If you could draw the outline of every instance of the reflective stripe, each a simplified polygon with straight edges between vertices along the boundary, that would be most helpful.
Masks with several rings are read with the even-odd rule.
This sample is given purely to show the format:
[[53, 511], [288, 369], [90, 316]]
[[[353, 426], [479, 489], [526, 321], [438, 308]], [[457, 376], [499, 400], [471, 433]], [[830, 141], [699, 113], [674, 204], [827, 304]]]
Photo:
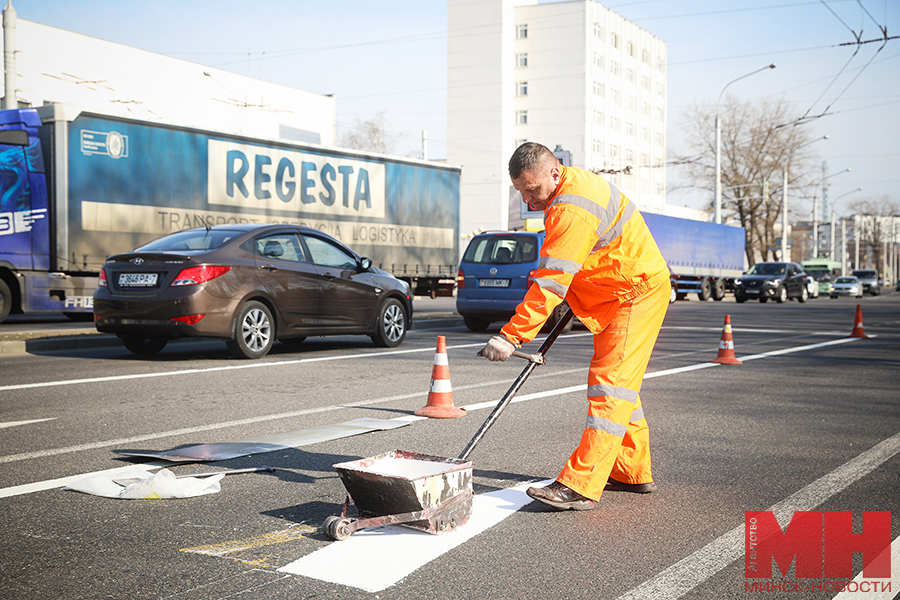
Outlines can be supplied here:
[[633, 216], [636, 211], [634, 203], [629, 203], [623, 211], [622, 217], [607, 231], [603, 232], [597, 232], [600, 238], [592, 250], [592, 253], [608, 245], [621, 235], [623, 230], [624, 224]]
[[644, 418], [643, 408], [639, 407], [633, 411], [631, 416], [630, 423], [636, 423]]
[[[610, 207], [605, 208], [593, 201], [583, 196], [571, 194], [563, 194], [555, 197], [548, 205], [548, 209], [560, 204], [569, 204], [580, 207], [602, 221], [607, 223], [611, 222], [618, 210], [618, 202], [614, 210], [610, 211]], [[612, 217], [609, 216], [611, 211]]]
[[534, 282], [541, 288], [557, 295], [561, 298], [565, 298], [566, 294], [568, 290], [568, 286], [563, 285], [549, 278], [535, 278]]
[[627, 388], [613, 386], [605, 384], [588, 385], [587, 392], [587, 397], [609, 396], [633, 403], [637, 402], [638, 396], [638, 392]]
[[618, 437], [624, 437], [628, 426], [615, 423], [605, 418], [592, 416], [588, 416], [587, 419], [586, 428], [604, 431]]
[[452, 388], [451, 383], [449, 379], [433, 379], [431, 383], [430, 392], [433, 393], [447, 393], [452, 392]]
[[441, 366], [445, 365], [449, 366], [448, 355], [444, 352], [437, 352], [434, 356], [434, 363], [432, 364]]
[[574, 261], [549, 257], [540, 257], [538, 264], [538, 268], [541, 269], [541, 268], [560, 271], [571, 274], [577, 274], [581, 269], [582, 265]]

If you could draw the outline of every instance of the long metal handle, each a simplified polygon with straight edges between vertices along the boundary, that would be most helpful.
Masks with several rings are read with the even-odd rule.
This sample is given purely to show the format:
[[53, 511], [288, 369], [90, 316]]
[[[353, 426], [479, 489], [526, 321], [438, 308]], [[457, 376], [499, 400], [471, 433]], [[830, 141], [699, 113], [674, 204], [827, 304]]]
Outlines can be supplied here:
[[[529, 362], [506, 393], [497, 404], [475, 435], [470, 441], [458, 458], [462, 460], [466, 460], [488, 430], [494, 423], [524, 383], [533, 370], [540, 364], [544, 362], [539, 363], [530, 359], [531, 355], [524, 355], [529, 358]], [[542, 344], [539, 350], [534, 356], [543, 359], [549, 349], [574, 316], [570, 307], [556, 324]]]

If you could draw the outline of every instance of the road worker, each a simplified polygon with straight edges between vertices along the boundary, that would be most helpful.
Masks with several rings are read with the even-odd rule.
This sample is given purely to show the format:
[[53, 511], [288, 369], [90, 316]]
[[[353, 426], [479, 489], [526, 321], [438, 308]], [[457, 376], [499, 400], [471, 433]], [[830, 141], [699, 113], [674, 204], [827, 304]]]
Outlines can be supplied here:
[[512, 183], [532, 209], [544, 211], [545, 236], [534, 281], [510, 321], [478, 353], [492, 361], [506, 361], [517, 347], [533, 339], [563, 299], [593, 335], [594, 353], [590, 363], [587, 392], [589, 407], [586, 427], [579, 443], [553, 484], [527, 489], [528, 496], [559, 509], [591, 510], [604, 491], [655, 492], [651, 469], [648, 428], [639, 394], [644, 374], [668, 306], [670, 287], [668, 268], [647, 226], [633, 202], [603, 178], [585, 170], [562, 166], [548, 148], [530, 141], [518, 147], [508, 164]]

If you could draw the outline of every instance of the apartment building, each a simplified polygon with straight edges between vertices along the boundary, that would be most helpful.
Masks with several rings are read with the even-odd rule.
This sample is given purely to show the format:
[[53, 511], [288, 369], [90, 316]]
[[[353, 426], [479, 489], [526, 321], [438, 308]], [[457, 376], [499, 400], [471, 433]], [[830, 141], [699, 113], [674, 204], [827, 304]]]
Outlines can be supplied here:
[[662, 213], [665, 199], [666, 71], [666, 43], [593, 0], [579, 0], [539, 3], [534, 0], [448, 0], [448, 163], [462, 166], [460, 229], [462, 235], [480, 229], [508, 229], [510, 188], [507, 170], [508, 159], [518, 145], [528, 140], [571, 152], [572, 166], [621, 172], [607, 176], [645, 211]]

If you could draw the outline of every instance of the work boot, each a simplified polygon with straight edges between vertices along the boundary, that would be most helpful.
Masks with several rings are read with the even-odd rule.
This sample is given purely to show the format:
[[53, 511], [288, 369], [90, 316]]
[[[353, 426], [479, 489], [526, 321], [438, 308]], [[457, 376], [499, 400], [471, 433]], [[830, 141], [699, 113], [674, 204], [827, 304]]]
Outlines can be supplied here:
[[532, 487], [527, 489], [527, 495], [532, 498], [550, 506], [563, 510], [569, 509], [578, 510], [590, 510], [595, 508], [595, 502], [578, 493], [558, 481], [554, 481], [553, 483], [541, 488]]
[[653, 482], [634, 484], [625, 483], [609, 478], [605, 486], [604, 491], [622, 491], [643, 494], [653, 493], [657, 491], [657, 486]]

